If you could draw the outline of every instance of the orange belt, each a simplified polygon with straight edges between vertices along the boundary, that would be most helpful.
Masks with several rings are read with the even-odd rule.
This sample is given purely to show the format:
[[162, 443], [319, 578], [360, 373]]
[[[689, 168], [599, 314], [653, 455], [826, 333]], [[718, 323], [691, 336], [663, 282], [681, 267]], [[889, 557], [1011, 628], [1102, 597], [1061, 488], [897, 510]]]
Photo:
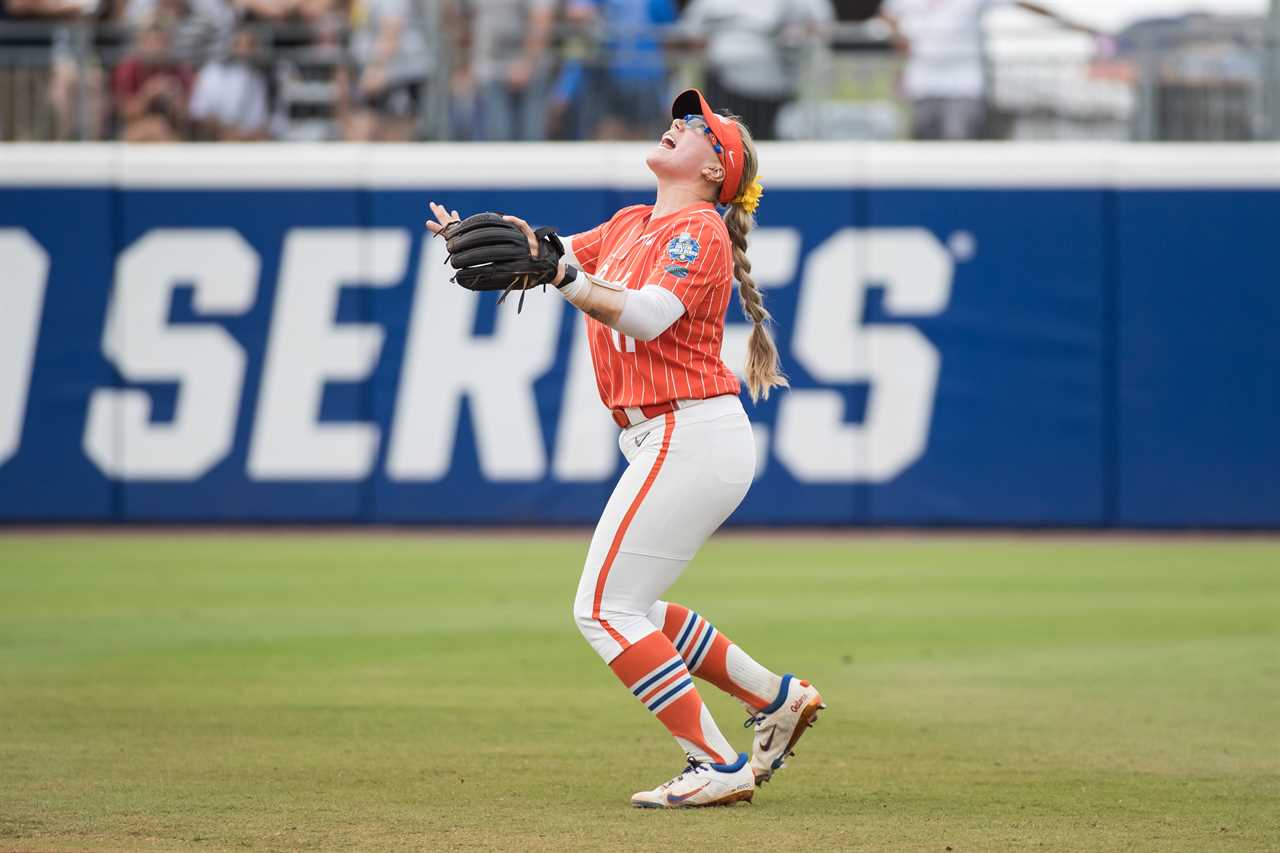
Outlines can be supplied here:
[[[650, 406], [630, 407], [639, 409], [645, 419], [649, 419], [678, 410], [678, 405], [675, 400]], [[633, 425], [625, 409], [620, 407], [611, 410], [612, 416], [616, 424], [621, 428], [625, 429]]]

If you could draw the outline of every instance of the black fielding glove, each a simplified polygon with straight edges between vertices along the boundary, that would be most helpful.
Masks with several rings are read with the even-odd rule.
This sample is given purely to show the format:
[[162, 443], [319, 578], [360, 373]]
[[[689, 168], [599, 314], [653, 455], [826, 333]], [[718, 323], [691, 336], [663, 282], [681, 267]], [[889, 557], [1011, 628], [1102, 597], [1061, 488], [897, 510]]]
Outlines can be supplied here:
[[559, 262], [564, 253], [564, 247], [554, 228], [545, 227], [535, 230], [540, 252], [536, 258], [530, 254], [528, 240], [520, 228], [495, 213], [478, 213], [448, 226], [440, 233], [446, 240], [450, 263], [457, 271], [452, 279], [463, 288], [477, 292], [501, 291], [500, 304], [512, 290], [521, 290], [521, 296], [517, 311], [523, 308], [524, 291], [552, 282], [557, 274]]

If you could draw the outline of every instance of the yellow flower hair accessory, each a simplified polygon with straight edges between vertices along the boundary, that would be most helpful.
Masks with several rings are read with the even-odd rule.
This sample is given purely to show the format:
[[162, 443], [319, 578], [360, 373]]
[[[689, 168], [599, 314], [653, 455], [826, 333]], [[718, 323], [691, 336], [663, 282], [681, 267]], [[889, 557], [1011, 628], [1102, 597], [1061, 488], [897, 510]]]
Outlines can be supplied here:
[[764, 190], [763, 186], [758, 176], [756, 177], [750, 185], [739, 194], [733, 201], [733, 203], [742, 205], [749, 214], [754, 214], [759, 206], [760, 199]]

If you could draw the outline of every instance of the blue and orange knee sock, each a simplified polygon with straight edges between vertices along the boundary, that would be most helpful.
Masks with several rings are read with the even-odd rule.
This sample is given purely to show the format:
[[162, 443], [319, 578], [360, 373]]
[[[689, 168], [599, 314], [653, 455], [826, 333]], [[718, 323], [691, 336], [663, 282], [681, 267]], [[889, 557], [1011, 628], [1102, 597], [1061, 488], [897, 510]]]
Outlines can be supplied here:
[[772, 705], [783, 686], [781, 677], [762, 666], [697, 613], [679, 604], [657, 601], [648, 616], [671, 642], [692, 674], [704, 679], [756, 710]]
[[694, 685], [685, 662], [664, 633], [655, 631], [627, 648], [608, 664], [614, 673], [632, 692], [667, 728], [686, 752], [701, 761], [717, 764], [733, 764], [738, 760], [738, 754], [717, 727]]

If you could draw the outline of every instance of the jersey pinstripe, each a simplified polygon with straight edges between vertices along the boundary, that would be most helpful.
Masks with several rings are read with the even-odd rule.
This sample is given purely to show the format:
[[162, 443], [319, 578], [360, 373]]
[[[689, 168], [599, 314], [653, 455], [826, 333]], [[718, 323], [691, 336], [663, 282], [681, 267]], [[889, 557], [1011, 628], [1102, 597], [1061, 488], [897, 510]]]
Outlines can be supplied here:
[[732, 295], [733, 268], [731, 243], [723, 220], [711, 203], [703, 203], [651, 220], [652, 205], [638, 205], [620, 209], [608, 222], [572, 237], [570, 247], [582, 271], [633, 289], [656, 284], [676, 294], [686, 311], [673, 325], [648, 343], [627, 337], [589, 317], [585, 317], [599, 395], [606, 407], [615, 408], [652, 405], [678, 399], [701, 399], [740, 392], [739, 380], [720, 358], [726, 312]]

